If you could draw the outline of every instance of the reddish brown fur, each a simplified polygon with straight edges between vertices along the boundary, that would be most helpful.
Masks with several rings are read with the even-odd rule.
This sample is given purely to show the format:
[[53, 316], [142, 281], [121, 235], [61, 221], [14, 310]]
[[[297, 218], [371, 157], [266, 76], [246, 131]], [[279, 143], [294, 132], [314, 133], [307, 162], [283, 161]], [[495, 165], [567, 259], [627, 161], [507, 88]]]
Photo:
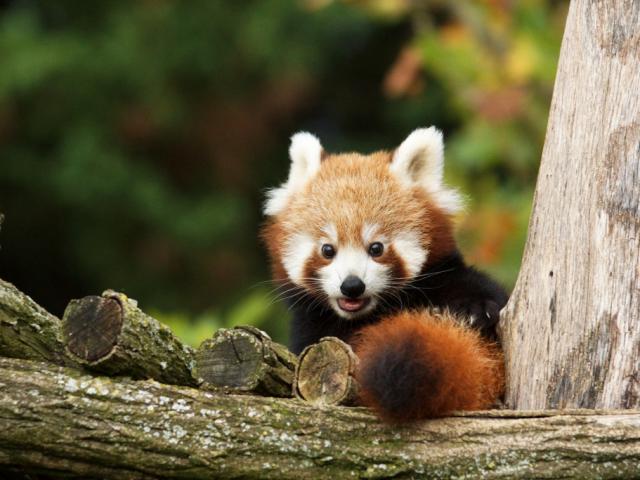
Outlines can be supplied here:
[[282, 282], [287, 280], [287, 274], [282, 263], [282, 251], [286, 237], [286, 233], [281, 222], [270, 219], [261, 228], [260, 236], [266, 247], [271, 261], [272, 278], [276, 281]]
[[452, 222], [449, 215], [436, 206], [432, 202], [422, 190], [415, 193], [421, 198], [422, 203], [427, 206], [422, 213], [423, 217], [422, 224], [425, 225], [426, 235], [429, 239], [429, 256], [427, 261], [427, 265], [434, 264], [451, 253], [456, 247], [456, 243], [453, 234]]
[[[273, 277], [277, 280], [286, 280], [286, 273], [282, 265], [283, 246], [291, 234], [305, 231], [317, 238], [323, 237], [323, 228], [329, 223], [336, 224], [339, 244], [349, 243], [355, 245], [362, 243], [361, 230], [364, 223], [375, 224], [379, 227], [378, 233], [391, 237], [396, 233], [410, 230], [420, 232], [422, 245], [429, 251], [427, 265], [434, 263], [455, 249], [451, 217], [436, 204], [426, 191], [419, 187], [409, 188], [401, 184], [389, 171], [392, 153], [385, 150], [368, 155], [353, 153], [336, 155], [324, 154], [321, 168], [315, 177], [299, 192], [293, 193], [285, 209], [263, 226], [262, 235], [271, 256]], [[401, 258], [386, 253], [376, 260], [383, 263], [398, 262]], [[318, 259], [313, 259], [309, 265], [320, 266]], [[399, 263], [397, 270], [404, 270], [404, 266]]]
[[401, 257], [397, 253], [392, 245], [390, 245], [379, 259], [377, 260], [384, 264], [391, 266], [390, 275], [391, 277], [397, 279], [402, 279], [407, 278], [409, 274], [407, 270], [404, 262]]
[[[402, 422], [445, 415], [454, 410], [472, 410], [490, 407], [501, 396], [504, 380], [503, 361], [499, 348], [448, 314], [421, 312], [401, 312], [361, 329], [351, 341], [360, 360], [357, 376], [361, 386], [361, 402], [374, 409], [384, 419], [391, 422]], [[282, 258], [292, 235], [303, 233], [318, 240], [327, 237], [326, 229], [330, 225], [335, 226], [338, 249], [343, 245], [368, 247], [362, 237], [363, 226], [376, 226], [375, 235], [392, 239], [405, 232], [417, 234], [422, 248], [428, 252], [425, 268], [438, 262], [455, 251], [451, 217], [421, 186], [408, 187], [389, 171], [392, 153], [383, 151], [367, 155], [354, 153], [335, 155], [323, 153], [320, 171], [296, 192], [290, 192], [283, 209], [262, 228], [262, 237], [271, 255], [274, 280], [288, 280]], [[406, 278], [409, 274], [408, 267], [392, 241], [374, 261], [389, 265], [392, 279]], [[317, 287], [306, 279], [315, 277], [318, 271], [331, 261], [322, 257], [319, 246], [305, 261], [301, 281], [312, 296]]]
[[[304, 279], [317, 278], [317, 273], [319, 269], [327, 265], [331, 261], [324, 258], [316, 250], [307, 260], [304, 268], [303, 275]], [[307, 280], [302, 281], [307, 287], [311, 292], [317, 289], [313, 281]]]
[[[358, 376], [361, 386], [361, 402], [373, 409], [385, 420], [391, 422], [403, 422], [441, 416], [457, 410], [477, 410], [491, 407], [502, 394], [504, 382], [504, 367], [502, 355], [497, 345], [484, 339], [476, 332], [463, 326], [450, 315], [438, 315], [427, 312], [401, 312], [378, 323], [362, 328], [353, 344], [360, 361]], [[384, 387], [394, 391], [380, 392]], [[405, 395], [406, 399], [392, 396]]]

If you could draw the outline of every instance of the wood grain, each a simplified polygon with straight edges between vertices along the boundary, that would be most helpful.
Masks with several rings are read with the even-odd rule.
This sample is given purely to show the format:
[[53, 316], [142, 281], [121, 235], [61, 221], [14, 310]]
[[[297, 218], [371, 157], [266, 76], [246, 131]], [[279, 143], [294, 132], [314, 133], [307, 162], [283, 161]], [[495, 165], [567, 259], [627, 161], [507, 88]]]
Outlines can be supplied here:
[[192, 348], [182, 343], [169, 328], [138, 308], [136, 301], [119, 292], [108, 290], [100, 296], [89, 296], [69, 302], [64, 314], [62, 322], [63, 337], [68, 356], [85, 369], [108, 375], [124, 375], [142, 379], [152, 378], [164, 383], [195, 386], [198, 382], [192, 374], [195, 353]]
[[298, 366], [295, 371], [294, 393], [297, 398], [319, 405], [352, 405], [357, 401], [358, 385], [354, 377], [358, 362], [358, 358], [348, 344], [335, 337], [323, 337], [319, 342], [308, 346], [300, 353]]
[[236, 393], [246, 393], [282, 397], [291, 397], [297, 357], [284, 346], [273, 341], [265, 332], [250, 326], [241, 326], [233, 328], [219, 328], [212, 338], [204, 341], [198, 349], [196, 355], [196, 368], [198, 377], [203, 381], [203, 388], [219, 388]]
[[37, 360], [44, 360], [61, 365], [74, 365], [73, 361], [65, 355], [65, 350], [62, 338], [60, 319], [49, 313], [28, 296], [20, 291], [13, 285], [0, 279], [0, 356]]
[[424, 422], [411, 427], [385, 426], [364, 408], [318, 407], [298, 400], [242, 395], [223, 395], [196, 389], [122, 378], [94, 377], [41, 362], [0, 358], [0, 478], [16, 478], [44, 474], [67, 478], [140, 479], [163, 478], [203, 479], [216, 478], [308, 479], [377, 478], [481, 478], [485, 479], [550, 478], [638, 478], [640, 474], [640, 411], [517, 412], [505, 411], [479, 412]]
[[620, 0], [597, 2], [579, 0], [571, 3], [560, 58], [547, 132], [522, 267], [512, 296], [502, 316], [501, 327], [508, 373], [506, 402], [511, 408], [526, 409], [579, 407], [592, 408], [637, 408], [640, 404], [640, 2]]

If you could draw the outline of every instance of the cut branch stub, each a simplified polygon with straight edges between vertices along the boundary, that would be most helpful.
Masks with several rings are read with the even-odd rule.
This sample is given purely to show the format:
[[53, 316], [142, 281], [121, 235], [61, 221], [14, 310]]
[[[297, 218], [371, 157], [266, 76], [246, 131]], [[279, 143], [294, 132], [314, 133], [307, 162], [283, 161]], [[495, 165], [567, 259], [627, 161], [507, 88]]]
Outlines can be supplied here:
[[65, 355], [65, 349], [61, 337], [61, 323], [59, 319], [46, 311], [28, 296], [23, 293], [10, 283], [0, 280], [0, 355], [10, 357], [35, 360], [47, 361], [62, 365], [73, 366], [74, 362]]
[[95, 362], [107, 356], [116, 346], [122, 326], [123, 312], [119, 302], [112, 298], [106, 298], [98, 296], [88, 296], [79, 301], [72, 301], [69, 305], [69, 314], [65, 316], [65, 326], [64, 331], [67, 349], [75, 356], [86, 362]]
[[295, 378], [294, 393], [296, 397], [319, 405], [353, 405], [357, 399], [358, 387], [354, 374], [358, 363], [358, 359], [348, 344], [335, 337], [324, 337], [318, 343], [311, 345], [304, 349], [300, 356]]
[[128, 298], [123, 294], [108, 290], [101, 296], [90, 296], [69, 302], [63, 318], [63, 335], [67, 353], [73, 359], [90, 370], [111, 375], [126, 375], [135, 378], [152, 378], [164, 383], [184, 385], [196, 385], [197, 383], [191, 372], [193, 363], [193, 350], [179, 341], [173, 334], [170, 329], [153, 318], [143, 313], [137, 306], [136, 301]]
[[243, 326], [230, 329], [219, 329], [212, 338], [204, 341], [197, 351], [196, 358], [197, 374], [204, 383], [205, 387], [221, 388], [230, 391], [282, 397], [291, 397], [293, 380], [297, 357], [284, 346], [272, 341], [267, 334], [256, 328], [248, 326]]

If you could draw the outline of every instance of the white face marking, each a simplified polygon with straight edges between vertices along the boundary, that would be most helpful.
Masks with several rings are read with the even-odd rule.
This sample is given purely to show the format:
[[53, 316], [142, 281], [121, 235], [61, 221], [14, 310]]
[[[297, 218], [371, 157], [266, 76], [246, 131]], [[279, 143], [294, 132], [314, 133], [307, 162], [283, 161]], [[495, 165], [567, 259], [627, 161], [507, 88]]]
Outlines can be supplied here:
[[367, 245], [375, 241], [382, 241], [380, 238], [376, 238], [376, 234], [378, 229], [378, 224], [371, 224], [365, 223], [362, 228], [361, 234], [364, 244]]
[[[426, 261], [428, 252], [422, 246], [418, 232], [407, 231], [395, 236], [391, 244], [384, 235], [377, 234], [377, 226], [367, 224], [362, 227], [363, 244], [339, 246], [336, 226], [328, 223], [322, 230], [324, 235], [319, 239], [314, 239], [311, 235], [303, 233], [292, 235], [284, 248], [283, 265], [290, 279], [297, 285], [304, 286], [304, 268], [308, 259], [326, 243], [332, 244], [336, 249], [336, 256], [325, 266], [317, 270], [318, 278], [331, 306], [338, 315], [348, 319], [363, 315], [373, 310], [377, 304], [377, 295], [381, 294], [388, 288], [391, 281], [406, 282], [419, 273]], [[369, 299], [369, 303], [358, 312], [348, 312], [339, 307], [337, 300], [344, 297], [340, 289], [342, 282], [350, 275], [354, 275], [361, 279], [366, 287], [362, 296]], [[390, 275], [391, 267], [377, 261], [368, 254], [368, 245], [374, 242], [381, 242], [386, 249], [392, 244], [397, 254], [403, 261], [409, 278], [399, 279], [392, 279]]]
[[[368, 312], [375, 308], [376, 302], [374, 295], [382, 292], [387, 285], [388, 267], [374, 261], [363, 247], [346, 246], [348, 247], [338, 247], [336, 255], [329, 264], [318, 271], [322, 287], [329, 299], [331, 305], [338, 314], [346, 318], [352, 318]], [[345, 278], [350, 275], [355, 275], [363, 281], [366, 287], [363, 297], [371, 297], [369, 304], [363, 309], [355, 313], [346, 312], [339, 308], [337, 300], [343, 296], [340, 287]]]
[[304, 267], [307, 260], [312, 254], [314, 250], [317, 246], [317, 242], [310, 236], [306, 234], [295, 234], [290, 237], [284, 250], [283, 257], [283, 265], [287, 274], [292, 281], [299, 285], [303, 284]]
[[424, 249], [416, 232], [407, 231], [400, 234], [393, 240], [394, 249], [403, 261], [409, 277], [413, 277], [419, 274], [426, 261], [428, 252]]
[[322, 243], [328, 243], [336, 246], [338, 241], [338, 234], [336, 226], [333, 224], [327, 224], [320, 230], [327, 236], [322, 239]]

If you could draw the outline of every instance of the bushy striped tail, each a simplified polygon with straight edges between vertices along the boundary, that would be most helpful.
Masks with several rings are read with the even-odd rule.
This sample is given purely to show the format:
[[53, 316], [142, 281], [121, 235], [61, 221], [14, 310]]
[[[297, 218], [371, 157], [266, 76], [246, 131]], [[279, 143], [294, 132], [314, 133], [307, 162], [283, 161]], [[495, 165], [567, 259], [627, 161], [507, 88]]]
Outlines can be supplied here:
[[504, 364], [501, 351], [496, 344], [484, 339], [475, 331], [466, 327], [450, 315], [425, 312], [402, 312], [360, 330], [352, 343], [360, 361], [357, 376], [361, 389], [360, 394], [361, 402], [376, 411], [382, 419], [392, 423], [400, 423], [442, 416], [457, 410], [477, 410], [491, 407], [502, 394], [504, 386]]

